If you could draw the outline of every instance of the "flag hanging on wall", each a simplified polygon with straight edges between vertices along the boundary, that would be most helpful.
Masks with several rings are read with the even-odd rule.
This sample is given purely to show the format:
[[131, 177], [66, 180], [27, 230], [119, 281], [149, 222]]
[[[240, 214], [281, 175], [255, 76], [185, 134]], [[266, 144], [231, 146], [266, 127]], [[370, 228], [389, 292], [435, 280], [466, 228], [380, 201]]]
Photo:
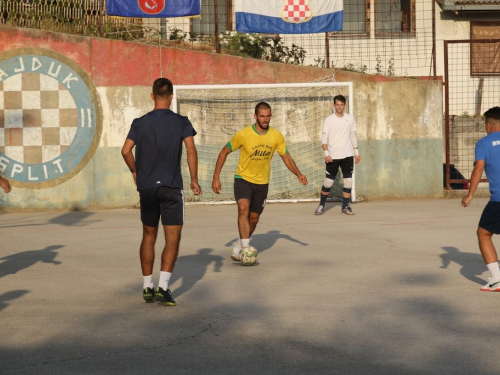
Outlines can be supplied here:
[[106, 0], [106, 10], [107, 14], [113, 16], [132, 17], [151, 18], [149, 17], [160, 18], [164, 18], [188, 16], [193, 16], [201, 14], [201, 0]]
[[342, 30], [343, 22], [343, 0], [237, 0], [235, 8], [236, 18], [236, 30], [243, 33], [265, 33], [298, 34], [328, 32]]

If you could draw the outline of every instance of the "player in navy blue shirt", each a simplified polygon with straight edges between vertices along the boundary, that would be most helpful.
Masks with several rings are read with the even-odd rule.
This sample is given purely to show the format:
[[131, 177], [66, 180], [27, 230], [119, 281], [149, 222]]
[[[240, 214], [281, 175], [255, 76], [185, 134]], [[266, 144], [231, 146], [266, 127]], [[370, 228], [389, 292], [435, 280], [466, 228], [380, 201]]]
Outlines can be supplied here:
[[468, 207], [472, 199], [484, 171], [489, 182], [489, 187], [491, 195], [490, 200], [484, 209], [479, 222], [477, 233], [480, 250], [487, 267], [491, 274], [491, 277], [486, 285], [480, 291], [491, 291], [500, 292], [500, 270], [498, 262], [498, 256], [492, 241], [492, 234], [500, 234], [500, 107], [493, 107], [484, 113], [487, 136], [478, 141], [475, 147], [475, 162], [471, 177], [469, 192], [462, 200], [462, 207]]
[[[174, 113], [169, 109], [173, 96], [173, 86], [171, 81], [165, 78], [159, 78], [154, 82], [151, 96], [155, 103], [154, 110], [133, 121], [122, 150], [122, 155], [132, 174], [140, 195], [141, 220], [143, 224], [143, 237], [140, 249], [140, 257], [143, 276], [143, 298], [146, 302], [161, 301], [164, 305], [175, 306], [175, 302], [168, 287], [169, 282], [178, 254], [182, 227], [184, 223], [184, 207], [183, 184], [181, 169], [182, 144], [184, 143], [187, 153], [187, 162], [190, 174], [190, 187], [194, 195], [201, 195], [202, 191], [198, 183], [198, 161], [194, 138], [196, 132], [188, 118]], [[157, 236], [160, 217], [164, 227], [165, 243], [161, 258], [161, 267], [159, 283], [155, 291], [152, 277], [155, 254], [154, 248]], [[132, 150], [136, 148], [134, 157]]]

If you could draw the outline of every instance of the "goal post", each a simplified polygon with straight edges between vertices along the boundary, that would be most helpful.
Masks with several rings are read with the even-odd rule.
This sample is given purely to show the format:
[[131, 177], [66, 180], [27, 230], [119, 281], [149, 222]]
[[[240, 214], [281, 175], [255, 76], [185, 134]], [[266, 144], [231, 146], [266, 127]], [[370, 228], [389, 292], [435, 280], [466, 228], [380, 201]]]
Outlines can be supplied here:
[[[185, 195], [186, 201], [207, 203], [224, 202], [234, 202], [233, 188], [234, 174], [239, 160], [239, 150], [228, 155], [220, 176], [222, 189], [220, 194], [214, 194], [211, 188], [212, 178], [217, 158], [221, 150], [236, 132], [255, 122], [253, 117], [256, 104], [262, 101], [269, 103], [272, 108], [272, 119], [270, 125], [281, 131], [284, 136], [288, 150], [301, 172], [308, 177], [308, 186], [302, 186], [297, 179], [286, 167], [277, 153], [272, 157], [268, 201], [300, 201], [317, 200], [325, 177], [324, 157], [321, 145], [321, 136], [324, 119], [334, 112], [333, 97], [340, 94], [347, 98], [346, 113], [354, 114], [353, 82], [320, 82], [315, 83], [260, 84], [202, 85], [174, 85], [173, 111], [189, 118], [198, 134], [194, 138], [198, 153], [199, 183], [203, 190], [203, 196]], [[341, 173], [338, 174], [330, 196], [335, 200], [341, 199]], [[185, 153], [183, 153], [182, 172], [186, 190], [189, 183], [189, 176]], [[355, 201], [355, 192], [353, 188], [351, 200]]]

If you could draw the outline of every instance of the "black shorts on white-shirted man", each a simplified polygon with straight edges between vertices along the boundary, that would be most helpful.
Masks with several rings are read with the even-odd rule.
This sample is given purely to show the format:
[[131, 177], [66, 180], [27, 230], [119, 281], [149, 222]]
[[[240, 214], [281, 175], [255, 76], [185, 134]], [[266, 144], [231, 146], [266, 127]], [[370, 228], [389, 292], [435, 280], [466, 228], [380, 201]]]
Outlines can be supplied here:
[[183, 225], [184, 221], [184, 202], [183, 191], [179, 189], [175, 189], [163, 186], [162, 187], [140, 190], [140, 202], [141, 220], [144, 225], [152, 227], [157, 227], [161, 216], [162, 226], [175, 225]]
[[351, 177], [353, 172], [354, 165], [354, 161], [353, 157], [349, 157], [342, 159], [334, 159], [329, 163], [325, 163], [327, 173], [330, 174], [334, 180], [338, 172], [339, 166], [343, 174], [342, 175], [344, 178], [348, 176]]

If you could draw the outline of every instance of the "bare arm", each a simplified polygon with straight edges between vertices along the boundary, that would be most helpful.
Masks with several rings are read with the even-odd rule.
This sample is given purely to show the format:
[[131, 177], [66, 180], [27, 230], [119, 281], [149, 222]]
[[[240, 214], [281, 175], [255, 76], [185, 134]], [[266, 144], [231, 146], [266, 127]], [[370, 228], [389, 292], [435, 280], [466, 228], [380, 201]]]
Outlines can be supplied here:
[[231, 151], [226, 145], [222, 149], [218, 157], [215, 168], [213, 176], [212, 186], [212, 190], [217, 194], [219, 194], [221, 189], [220, 174], [220, 173], [225, 162], [228, 154], [232, 152]]
[[463, 207], [468, 207], [473, 198], [475, 191], [476, 190], [479, 183], [484, 170], [485, 165], [485, 161], [483, 160], [479, 160], [475, 162], [474, 168], [471, 175], [471, 179], [470, 183], [469, 192], [462, 200], [462, 203], [461, 201]]
[[11, 190], [11, 186], [8, 180], [0, 176], [0, 187], [3, 189], [5, 193], [9, 193]]
[[186, 147], [187, 153], [187, 161], [190, 174], [190, 180], [191, 178], [190, 187], [194, 195], [202, 195], [202, 190], [198, 182], [198, 162], [197, 151], [195, 145], [193, 135], [184, 139], [184, 143]]
[[280, 155], [284, 163], [290, 171], [296, 175], [303, 186], [307, 185], [308, 183], [307, 177], [305, 175], [301, 174], [293, 159], [292, 158], [289, 153], [285, 153], [287, 154]]
[[121, 152], [125, 162], [127, 165], [132, 174], [134, 179], [134, 182], [137, 186], [136, 175], [136, 167], [134, 155], [133, 156], [132, 150], [135, 146], [135, 142], [130, 139], [126, 139]]

